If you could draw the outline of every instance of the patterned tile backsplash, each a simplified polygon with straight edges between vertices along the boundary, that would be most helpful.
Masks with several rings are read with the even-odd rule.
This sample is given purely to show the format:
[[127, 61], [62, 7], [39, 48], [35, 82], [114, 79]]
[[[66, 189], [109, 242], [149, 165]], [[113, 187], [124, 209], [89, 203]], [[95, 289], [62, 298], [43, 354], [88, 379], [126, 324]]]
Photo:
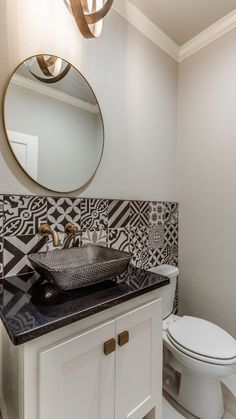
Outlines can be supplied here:
[[[60, 247], [66, 247], [79, 246], [88, 243], [92, 243], [132, 252], [132, 263], [138, 267], [147, 268], [164, 263], [177, 265], [178, 260], [178, 204], [171, 202], [158, 202], [76, 198], [5, 195], [0, 197], [0, 276], [9, 276], [29, 272], [33, 270], [28, 260], [27, 255], [34, 252], [49, 250], [53, 249], [52, 239], [39, 236], [37, 233], [38, 225], [46, 222], [59, 233], [61, 242]], [[78, 227], [78, 232], [75, 237], [64, 233], [64, 226], [69, 222], [75, 223]]]

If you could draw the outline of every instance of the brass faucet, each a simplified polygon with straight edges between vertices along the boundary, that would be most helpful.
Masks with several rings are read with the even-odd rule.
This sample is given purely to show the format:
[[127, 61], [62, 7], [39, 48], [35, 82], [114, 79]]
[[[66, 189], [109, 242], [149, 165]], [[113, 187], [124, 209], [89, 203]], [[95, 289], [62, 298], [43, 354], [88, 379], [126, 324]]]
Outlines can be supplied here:
[[42, 236], [50, 236], [51, 234], [53, 241], [53, 245], [54, 247], [58, 247], [60, 243], [59, 237], [58, 233], [47, 224], [40, 224], [38, 228], [38, 233]]
[[78, 226], [75, 224], [71, 223], [67, 223], [65, 226], [65, 233], [69, 235], [72, 235], [73, 237], [72, 246], [74, 247], [76, 244], [76, 235], [78, 231]]
[[78, 231], [78, 228], [76, 224], [71, 223], [67, 223], [65, 226], [65, 232], [68, 234], [73, 234], [75, 236]]

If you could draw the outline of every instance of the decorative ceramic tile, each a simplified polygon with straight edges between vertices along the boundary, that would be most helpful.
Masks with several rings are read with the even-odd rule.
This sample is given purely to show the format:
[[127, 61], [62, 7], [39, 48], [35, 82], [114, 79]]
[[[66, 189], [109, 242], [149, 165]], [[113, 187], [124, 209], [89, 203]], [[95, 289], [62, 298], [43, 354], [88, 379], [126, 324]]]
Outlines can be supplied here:
[[64, 232], [64, 228], [67, 223], [75, 223], [79, 228], [80, 216], [80, 199], [76, 198], [77, 199], [69, 198], [55, 198], [50, 197], [48, 200], [48, 206], [47, 219], [49, 224], [57, 231]]
[[10, 237], [4, 238], [4, 258], [3, 256], [4, 264], [4, 276], [16, 275], [28, 272], [33, 271], [33, 269], [27, 257], [28, 254], [46, 250], [46, 237], [42, 237], [38, 235], [25, 235], [27, 236]]
[[81, 244], [81, 232], [77, 232], [76, 235], [72, 234], [67, 235], [67, 233], [64, 237], [64, 248], [79, 247]]
[[3, 240], [4, 239], [0, 238], [0, 279], [3, 275]]
[[177, 314], [178, 313], [179, 303], [179, 281], [177, 277], [176, 288], [175, 292], [174, 307], [174, 311], [173, 309], [174, 314]]
[[129, 252], [130, 250], [130, 234], [129, 230], [124, 228], [119, 228], [121, 229], [112, 229], [108, 231], [108, 247], [109, 247], [120, 250]]
[[81, 229], [85, 231], [86, 230], [93, 230], [106, 229], [108, 225], [108, 200], [90, 199], [86, 199], [82, 198], [80, 207], [81, 209]]
[[139, 268], [146, 269], [149, 267], [149, 254], [148, 249], [136, 249], [132, 251], [132, 255], [131, 264]]
[[90, 244], [98, 245], [100, 246], [107, 247], [107, 231], [103, 230], [98, 230], [100, 231], [94, 230], [90, 231], [88, 231], [82, 232], [81, 239], [81, 245]]
[[178, 223], [178, 204], [176, 203], [169, 203], [169, 202], [164, 204], [165, 206], [165, 211], [164, 218], [165, 224], [174, 224]]
[[132, 254], [132, 258], [131, 263], [135, 266], [140, 268], [144, 268], [144, 269], [148, 267], [149, 256], [148, 241], [149, 231], [147, 227], [142, 227], [138, 228], [131, 228], [130, 249], [130, 250]]
[[143, 201], [131, 201], [130, 204], [130, 227], [135, 227], [148, 226], [149, 224], [150, 204], [149, 202]]
[[0, 238], [3, 234], [3, 196], [0, 196]]
[[149, 234], [149, 245], [151, 249], [159, 248], [160, 249], [164, 247], [165, 241], [164, 224], [163, 226], [162, 222], [159, 222], [159, 223], [150, 227]]
[[148, 244], [149, 232], [149, 228], [147, 227], [141, 227], [139, 228], [131, 228], [130, 231], [130, 239], [131, 251], [135, 249], [137, 249], [141, 250], [144, 248], [148, 248], [149, 242]]
[[178, 246], [178, 224], [166, 224], [164, 225], [164, 229], [165, 243], [166, 243], [170, 245], [174, 245]]
[[25, 235], [29, 235], [37, 233], [38, 228], [39, 224], [46, 223], [47, 205], [47, 199], [43, 197], [27, 196], [12, 196], [4, 196], [4, 235], [7, 236]]
[[149, 268], [157, 266], [161, 264], [164, 264], [166, 259], [166, 247], [161, 248], [163, 249], [157, 248], [153, 249], [149, 248], [149, 260], [148, 265]]
[[161, 202], [150, 202], [150, 208], [149, 219], [150, 225], [156, 225], [161, 223], [164, 224], [165, 206], [165, 204]]
[[161, 264], [168, 264], [176, 266], [178, 261], [178, 247], [175, 245], [164, 244], [166, 245], [161, 249], [149, 249], [149, 267], [157, 266]]
[[[47, 222], [58, 231], [61, 242], [59, 248], [67, 248], [91, 243], [132, 252], [132, 264], [141, 268], [147, 268], [165, 263], [177, 265], [178, 261], [178, 204], [171, 202], [155, 202], [111, 200], [58, 197], [0, 196], [0, 278], [3, 264], [3, 273], [8, 276], [32, 270], [26, 255], [32, 252], [40, 250], [53, 250], [52, 237], [44, 238], [34, 235], [40, 223]], [[79, 231], [75, 236], [64, 234], [64, 227], [69, 221], [78, 225]], [[2, 249], [1, 235], [4, 235], [5, 250]]]
[[113, 201], [109, 201], [108, 210], [108, 227], [111, 228], [122, 228], [130, 226], [129, 225], [130, 207], [130, 203], [131, 202], [127, 201], [111, 200]]

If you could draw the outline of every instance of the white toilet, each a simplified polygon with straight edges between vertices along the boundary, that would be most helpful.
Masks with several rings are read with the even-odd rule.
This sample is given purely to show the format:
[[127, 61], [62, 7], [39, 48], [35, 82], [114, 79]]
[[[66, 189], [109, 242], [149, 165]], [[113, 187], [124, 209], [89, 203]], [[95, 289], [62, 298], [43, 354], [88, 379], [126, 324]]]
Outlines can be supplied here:
[[177, 267], [169, 265], [162, 265], [150, 269], [150, 271], [167, 276], [170, 280], [170, 284], [160, 289], [160, 297], [162, 298], [163, 314], [163, 339], [164, 347], [163, 370], [163, 386], [165, 391], [176, 400], [176, 402], [198, 418], [205, 419], [222, 419], [224, 412], [223, 400], [220, 382], [220, 378], [232, 374], [236, 372], [236, 340], [221, 328], [208, 321], [198, 318], [188, 316], [180, 317], [172, 314], [175, 295], [177, 277], [179, 272]]

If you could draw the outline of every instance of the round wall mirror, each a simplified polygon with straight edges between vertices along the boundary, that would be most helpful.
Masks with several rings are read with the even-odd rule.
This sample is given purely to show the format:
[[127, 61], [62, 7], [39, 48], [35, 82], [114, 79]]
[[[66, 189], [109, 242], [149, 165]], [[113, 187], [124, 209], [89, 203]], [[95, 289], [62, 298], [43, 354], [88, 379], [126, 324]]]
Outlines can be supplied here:
[[104, 141], [104, 126], [100, 107], [91, 86], [78, 70], [65, 60], [51, 55], [38, 55], [27, 59], [17, 68], [11, 78], [6, 91], [4, 103], [4, 119], [6, 132], [10, 147], [16, 159], [23, 169], [35, 182], [48, 189], [59, 192], [69, 192], [82, 187], [93, 177], [100, 162], [102, 156]]

